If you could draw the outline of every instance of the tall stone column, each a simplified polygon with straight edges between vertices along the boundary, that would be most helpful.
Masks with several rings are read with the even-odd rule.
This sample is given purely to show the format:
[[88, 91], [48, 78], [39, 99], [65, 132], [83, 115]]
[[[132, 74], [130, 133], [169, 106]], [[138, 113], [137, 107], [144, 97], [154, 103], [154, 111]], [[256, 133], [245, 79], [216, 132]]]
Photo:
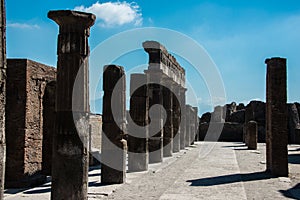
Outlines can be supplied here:
[[[130, 92], [131, 96], [130, 101], [130, 109], [129, 113], [133, 121], [136, 125], [143, 127], [147, 126], [149, 122], [148, 116], [149, 106], [148, 88], [147, 81], [147, 76], [144, 74], [132, 74], [130, 82]], [[128, 138], [128, 169], [130, 172], [143, 171], [147, 171], [148, 169], [149, 158], [148, 143], [148, 130], [146, 127], [144, 132], [139, 132], [137, 133], [133, 125], [129, 123]], [[136, 88], [137, 85], [142, 87]], [[137, 138], [134, 134], [138, 134]]]
[[270, 59], [266, 59], [265, 63], [267, 64], [267, 75], [266, 98], [266, 139], [267, 147], [267, 171], [270, 171], [273, 175], [280, 176], [288, 176], [288, 154], [287, 147], [288, 141], [287, 118], [287, 82], [286, 59], [282, 58], [272, 58]]
[[193, 107], [190, 107], [190, 122], [189, 120], [190, 128], [190, 144], [193, 145], [195, 140], [195, 129], [196, 131], [195, 126], [195, 111]]
[[[155, 163], [162, 162], [163, 160], [163, 119], [161, 107], [156, 109], [153, 113], [149, 113], [151, 117], [150, 122], [152, 126], [152, 127], [149, 128], [149, 138], [148, 142], [149, 148], [149, 163]], [[157, 104], [162, 106], [163, 104], [163, 100], [162, 85], [160, 84], [162, 80], [163, 75], [161, 71], [157, 70], [158, 71], [152, 70], [148, 70], [146, 71], [149, 89], [149, 110], [153, 106]], [[157, 132], [156, 134], [156, 130], [160, 130]]]
[[6, 153], [5, 130], [5, 115], [6, 93], [6, 18], [5, 5], [5, 1], [1, 0], [0, 15], [1, 13], [0, 20], [0, 30], [1, 28], [0, 45], [0, 200], [4, 199], [3, 198], [4, 184], [5, 165]]
[[173, 152], [179, 152], [180, 150], [181, 132], [180, 125], [181, 116], [180, 99], [180, 87], [177, 85], [179, 84], [173, 84], [174, 89], [173, 90], [174, 92], [172, 96], [173, 100], [173, 113], [172, 111], [173, 117]]
[[104, 67], [103, 80], [103, 88], [104, 92], [103, 103], [103, 120], [102, 131], [103, 129], [101, 148], [101, 183], [107, 183], [109, 184], [118, 183], [116, 184], [125, 182], [126, 174], [126, 157], [127, 143], [125, 139], [126, 131], [126, 98], [125, 73], [123, 68], [119, 66], [113, 65], [109, 65]]
[[58, 56], [57, 69], [56, 115], [56, 132], [54, 133], [53, 144], [52, 182], [51, 193], [51, 199], [55, 200], [68, 199], [74, 200], [83, 199], [87, 199], [88, 175], [88, 154], [87, 150], [89, 103], [88, 90], [89, 92], [88, 67], [89, 48], [88, 41], [90, 27], [95, 23], [95, 16], [91, 14], [67, 10], [50, 11], [47, 16], [56, 22], [59, 26], [58, 46], [57, 51]]
[[185, 148], [186, 144], [186, 111], [186, 88], [181, 87], [179, 88], [180, 96], [180, 111], [181, 109], [180, 118], [180, 148], [181, 150]]
[[186, 117], [185, 118], [186, 133], [185, 138], [185, 147], [189, 147], [191, 143], [191, 128], [190, 124], [192, 112], [191, 114], [191, 107], [190, 105], [186, 105], [185, 114]]
[[195, 134], [194, 140], [197, 141], [199, 141], [198, 126], [198, 107], [193, 107], [194, 111], [194, 120]]
[[172, 83], [172, 79], [170, 78], [163, 78], [164, 83], [162, 87], [163, 103], [164, 108], [166, 112], [166, 116], [165, 117], [166, 121], [163, 128], [163, 155], [164, 157], [168, 157], [172, 156], [173, 150], [173, 112], [174, 114], [173, 107], [173, 102]]

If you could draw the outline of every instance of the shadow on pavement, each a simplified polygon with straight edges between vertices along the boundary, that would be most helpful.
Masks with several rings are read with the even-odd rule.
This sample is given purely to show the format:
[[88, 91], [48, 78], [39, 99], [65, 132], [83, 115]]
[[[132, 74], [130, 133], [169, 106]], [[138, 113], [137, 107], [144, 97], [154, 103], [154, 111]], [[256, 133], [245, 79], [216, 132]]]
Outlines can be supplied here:
[[280, 191], [285, 197], [293, 199], [300, 199], [300, 183], [298, 183], [298, 184], [291, 188], [287, 190], [280, 190]]
[[243, 181], [244, 182], [251, 181], [268, 179], [272, 178], [276, 178], [275, 177], [263, 171], [264, 172], [259, 172], [244, 174], [236, 174], [220, 176], [207, 178], [206, 178], [191, 180], [186, 181], [191, 183], [190, 187], [191, 186], [212, 186], [225, 184], [229, 184]]
[[300, 164], [300, 154], [290, 154], [292, 155], [288, 155], [288, 162], [292, 164]]

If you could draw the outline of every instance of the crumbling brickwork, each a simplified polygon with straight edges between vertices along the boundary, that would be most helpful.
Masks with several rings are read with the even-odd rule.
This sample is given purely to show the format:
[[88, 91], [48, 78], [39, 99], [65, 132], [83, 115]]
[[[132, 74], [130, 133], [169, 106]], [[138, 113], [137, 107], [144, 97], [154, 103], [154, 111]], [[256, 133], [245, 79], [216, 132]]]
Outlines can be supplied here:
[[6, 177], [6, 187], [21, 187], [33, 185], [44, 181], [46, 177], [41, 174], [42, 168], [42, 157], [43, 135], [43, 99], [46, 87], [48, 83], [56, 79], [56, 69], [27, 59], [8, 59], [7, 72], [8, 81], [7, 82], [6, 126], [7, 148]]

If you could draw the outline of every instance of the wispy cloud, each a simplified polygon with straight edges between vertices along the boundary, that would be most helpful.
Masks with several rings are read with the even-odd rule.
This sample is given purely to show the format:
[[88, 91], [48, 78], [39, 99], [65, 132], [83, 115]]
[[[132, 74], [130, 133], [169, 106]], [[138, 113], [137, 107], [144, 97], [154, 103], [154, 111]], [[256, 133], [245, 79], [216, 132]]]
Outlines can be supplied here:
[[138, 26], [142, 25], [143, 20], [141, 11], [139, 5], [134, 2], [130, 3], [129, 3], [125, 1], [121, 2], [117, 1], [119, 2], [109, 2], [101, 3], [97, 2], [93, 4], [93, 5], [89, 7], [79, 6], [75, 7], [74, 10], [83, 11], [92, 13], [96, 15], [97, 19], [101, 21], [100, 24], [103, 27], [112, 27], [121, 26], [127, 24], [132, 24], [136, 26]]
[[9, 23], [8, 22], [7, 27], [21, 29], [39, 29], [40, 27], [39, 25], [35, 24], [19, 23]]

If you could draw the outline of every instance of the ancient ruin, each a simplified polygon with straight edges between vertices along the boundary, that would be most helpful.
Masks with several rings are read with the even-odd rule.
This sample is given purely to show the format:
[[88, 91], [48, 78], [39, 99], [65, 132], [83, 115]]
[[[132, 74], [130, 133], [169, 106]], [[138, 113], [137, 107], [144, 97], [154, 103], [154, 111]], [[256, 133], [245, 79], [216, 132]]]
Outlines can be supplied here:
[[[112, 64], [104, 66], [103, 75], [103, 115], [91, 113], [89, 103], [89, 68], [88, 61], [90, 52], [88, 40], [91, 28], [95, 22], [95, 15], [82, 12], [68, 10], [50, 11], [47, 16], [59, 25], [57, 56], [57, 69], [28, 59], [6, 59], [5, 29], [6, 25], [4, 1], [1, 1], [0, 16], [1, 37], [0, 72], [0, 199], [3, 199], [4, 183], [6, 188], [22, 188], [17, 191], [27, 190], [23, 194], [30, 195], [48, 193], [47, 189], [26, 190], [49, 181], [49, 175], [52, 182], [42, 186], [51, 188], [51, 199], [87, 199], [107, 196], [112, 194], [98, 192], [95, 188], [102, 188], [108, 184], [118, 184], [126, 182], [126, 169], [131, 173], [124, 187], [136, 187], [134, 192], [123, 193], [122, 189], [111, 191], [130, 197], [140, 198], [144, 191], [153, 189], [143, 186], [154, 184], [153, 193], [149, 192], [152, 198], [163, 199], [178, 196], [192, 198], [178, 188], [185, 186], [189, 183], [190, 191], [197, 191], [197, 197], [204, 198], [210, 193], [216, 193], [213, 186], [229, 185], [237, 196], [229, 196], [239, 198], [240, 193], [236, 193], [237, 186], [245, 191], [243, 198], [248, 198], [246, 191], [252, 193], [260, 189], [261, 180], [266, 180], [273, 187], [292, 183], [295, 174], [289, 177], [289, 167], [295, 170], [295, 165], [299, 164], [298, 156], [300, 140], [300, 103], [287, 103], [287, 79], [286, 58], [272, 58], [266, 60], [267, 70], [266, 103], [255, 100], [246, 105], [233, 102], [229, 104], [216, 106], [212, 113], [204, 113], [199, 119], [197, 107], [187, 104], [186, 93], [186, 77], [185, 70], [163, 45], [155, 41], [146, 41], [142, 45], [149, 57], [148, 68], [142, 73], [130, 75], [130, 108], [126, 112], [126, 79], [124, 67]], [[208, 141], [224, 141], [217, 144], [204, 159], [199, 159], [202, 154], [199, 147], [213, 144], [205, 140], [209, 126], [224, 125], [219, 136], [213, 128], [212, 137], [208, 137]], [[275, 191], [288, 197], [299, 187], [294, 185], [293, 188]], [[136, 179], [146, 185], [135, 184], [130, 185], [131, 181]], [[173, 175], [178, 173], [185, 176], [183, 181]], [[264, 167], [265, 151], [267, 171], [261, 171]], [[164, 193], [156, 195], [157, 186]], [[14, 195], [14, 190], [7, 190], [7, 193]], [[89, 180], [93, 175], [98, 181]], [[190, 180], [193, 175], [197, 176], [195, 180]], [[287, 178], [275, 179], [274, 176]], [[148, 183], [145, 177], [150, 177]], [[149, 171], [144, 173], [133, 172]]]
[[56, 129], [54, 133], [53, 142], [52, 178], [51, 199], [87, 199], [88, 175], [88, 154], [87, 150], [88, 144], [89, 127], [88, 123], [89, 111], [89, 94], [88, 65], [89, 49], [88, 40], [90, 27], [95, 23], [95, 15], [73, 11], [62, 11], [50, 11], [47, 16], [56, 22], [59, 26], [58, 46], [57, 51], [58, 58], [57, 65], [57, 80], [56, 103], [56, 119], [55, 123]]
[[125, 75], [124, 70], [122, 67], [114, 65], [108, 65], [104, 67], [103, 78], [103, 88], [104, 92], [103, 103], [103, 123], [102, 128], [103, 132], [102, 136], [101, 153], [101, 183], [121, 183], [125, 182], [126, 174], [126, 165], [127, 143], [125, 139], [126, 129], [126, 115], [125, 102], [126, 98], [125, 93], [126, 86], [125, 81]]
[[[51, 138], [53, 133], [53, 129], [48, 129], [51, 133], [44, 131], [49, 127], [54, 127], [53, 103], [52, 106], [50, 102], [55, 97], [48, 93], [52, 83], [56, 78], [56, 69], [27, 59], [7, 59], [7, 81], [6, 128], [7, 136], [6, 134], [7, 148], [6, 171], [6, 178], [5, 187], [15, 187], [13, 188], [27, 187], [44, 183], [49, 172], [47, 169], [51, 160], [52, 145], [51, 141], [45, 141], [46, 138]], [[43, 160], [43, 156], [48, 157], [48, 161]], [[53, 112], [49, 114], [44, 116], [44, 112]], [[44, 170], [48, 172], [45, 175]], [[44, 154], [41, 153], [43, 149]]]
[[[165, 125], [163, 125], [163, 114], [162, 107], [158, 108], [150, 120], [154, 127], [160, 131], [157, 134], [155, 130], [149, 130], [149, 163], [162, 162], [163, 156], [171, 156], [173, 152], [178, 152], [178, 148], [180, 148], [180, 136], [181, 132], [180, 127], [180, 111], [185, 105], [180, 104], [182, 101], [177, 91], [181, 88], [185, 88], [185, 71], [171, 54], [169, 54], [165, 47], [156, 41], [147, 41], [143, 43], [144, 50], [149, 54], [149, 66], [145, 73], [147, 74], [149, 87], [149, 108], [156, 104], [163, 105], [166, 111], [165, 121]], [[185, 96], [181, 98], [185, 98]]]
[[[133, 135], [136, 131], [133, 125], [129, 121], [128, 128], [129, 133], [128, 138], [128, 169], [130, 172], [139, 171], [148, 171], [149, 156], [148, 143], [149, 131], [146, 127], [149, 124], [149, 112], [148, 114], [149, 106], [148, 89], [147, 80], [147, 76], [144, 74], [132, 74], [130, 81], [130, 91], [131, 95], [130, 102], [130, 116], [135, 124], [142, 127], [145, 127], [145, 131], [143, 132], [139, 132], [137, 136]], [[135, 88], [140, 85], [142, 86], [136, 89]]]
[[267, 168], [273, 175], [280, 176], [288, 176], [288, 157], [287, 146], [288, 142], [287, 117], [287, 78], [286, 63], [286, 59], [282, 58], [272, 58], [270, 59], [266, 59], [267, 68], [266, 105], [266, 128]]

